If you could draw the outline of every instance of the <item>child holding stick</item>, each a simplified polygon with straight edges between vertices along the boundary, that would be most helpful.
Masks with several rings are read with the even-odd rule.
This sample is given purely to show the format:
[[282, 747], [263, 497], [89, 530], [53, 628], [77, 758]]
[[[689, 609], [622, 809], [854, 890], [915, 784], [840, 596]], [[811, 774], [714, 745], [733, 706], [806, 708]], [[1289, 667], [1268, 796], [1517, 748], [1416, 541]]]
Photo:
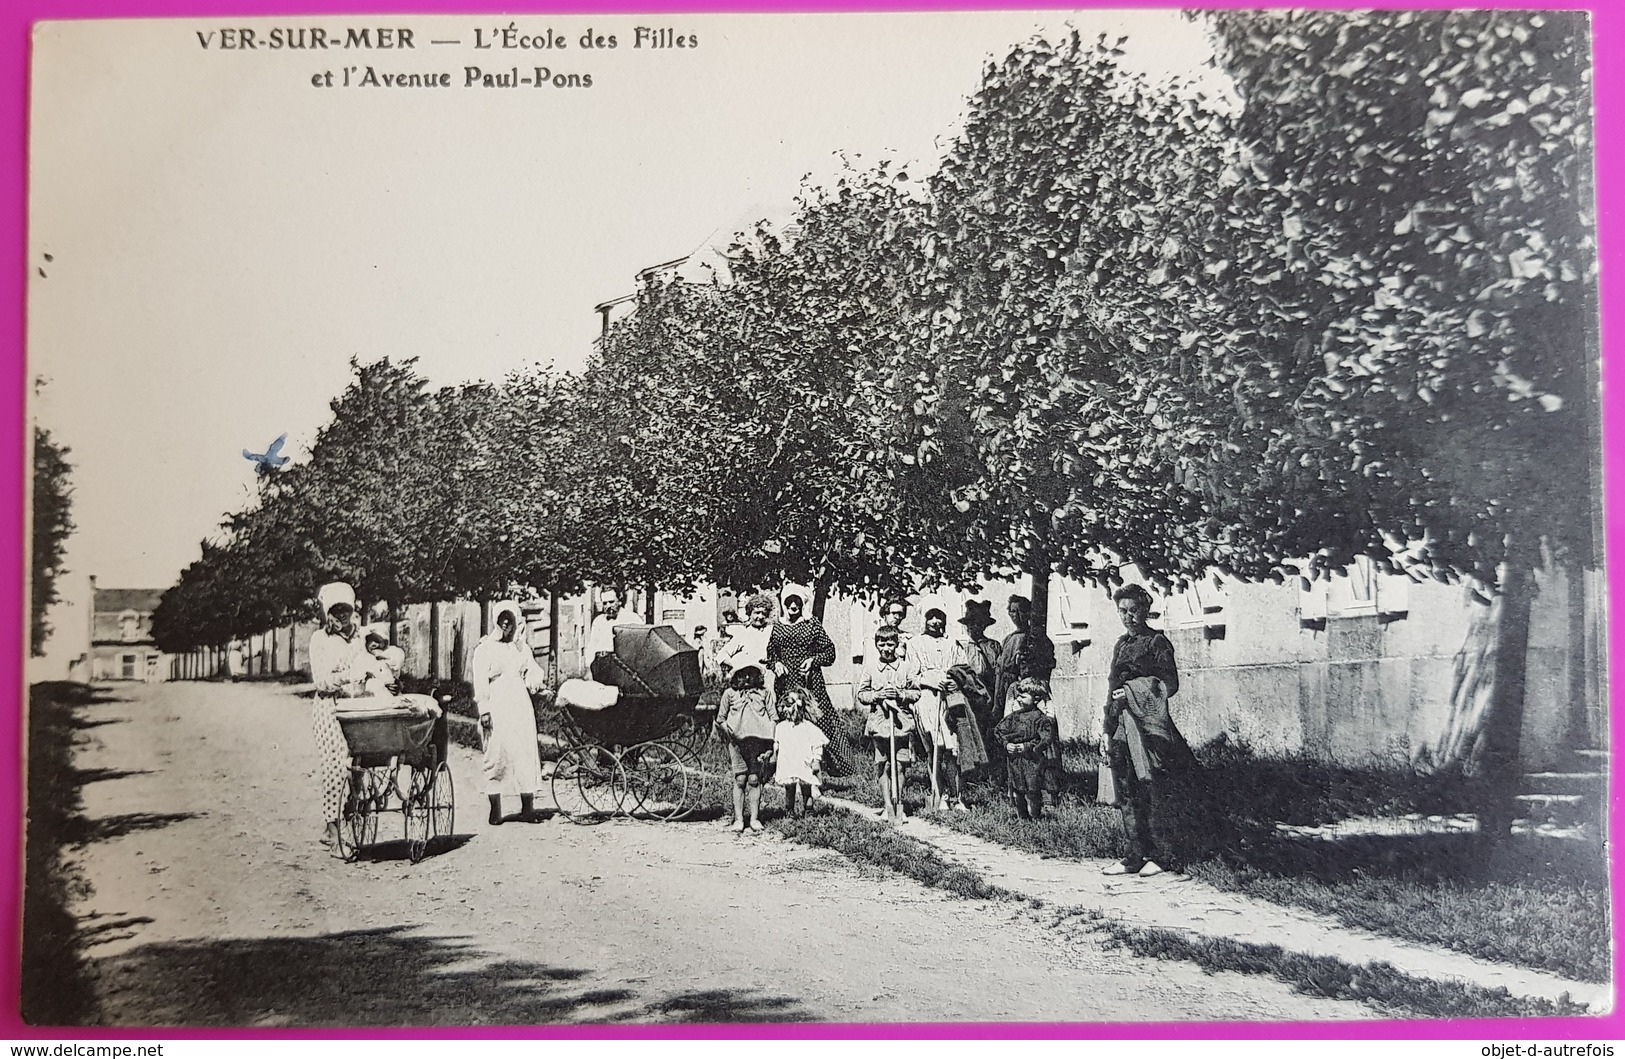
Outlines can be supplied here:
[[880, 817], [898, 822], [905, 818], [902, 800], [902, 771], [912, 757], [908, 742], [915, 727], [913, 705], [919, 698], [917, 665], [899, 656], [900, 634], [894, 626], [881, 626], [875, 635], [876, 656], [865, 662], [856, 687], [856, 701], [869, 708], [864, 732], [872, 747], [883, 806]]

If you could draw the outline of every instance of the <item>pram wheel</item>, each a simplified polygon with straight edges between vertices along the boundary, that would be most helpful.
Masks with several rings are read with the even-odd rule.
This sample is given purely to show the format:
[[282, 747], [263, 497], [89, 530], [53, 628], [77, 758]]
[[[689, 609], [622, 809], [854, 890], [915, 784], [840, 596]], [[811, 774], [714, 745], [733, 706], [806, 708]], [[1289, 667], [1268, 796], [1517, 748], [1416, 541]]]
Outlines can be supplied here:
[[404, 803], [402, 807], [404, 822], [404, 834], [409, 859], [413, 863], [420, 862], [426, 851], [429, 840], [433, 837], [433, 818], [428, 801], [433, 788], [433, 773], [427, 769], [404, 766], [400, 767], [409, 773], [404, 791]]
[[558, 759], [551, 782], [551, 793], [558, 810], [575, 821], [582, 822], [613, 815], [619, 809], [620, 799], [619, 792], [626, 787], [621, 764], [616, 755], [603, 746], [590, 745], [570, 748]]
[[359, 854], [361, 848], [376, 842], [378, 815], [383, 794], [372, 769], [351, 767], [340, 825], [340, 852], [345, 860], [354, 860]]
[[446, 763], [442, 761], [436, 766], [428, 796], [431, 828], [430, 838], [448, 838], [453, 835], [455, 824], [455, 804], [452, 774]]
[[622, 812], [662, 820], [676, 819], [689, 811], [689, 773], [680, 754], [667, 745], [657, 742], [645, 742], [626, 749], [621, 756], [622, 775], [625, 785], [617, 802]]

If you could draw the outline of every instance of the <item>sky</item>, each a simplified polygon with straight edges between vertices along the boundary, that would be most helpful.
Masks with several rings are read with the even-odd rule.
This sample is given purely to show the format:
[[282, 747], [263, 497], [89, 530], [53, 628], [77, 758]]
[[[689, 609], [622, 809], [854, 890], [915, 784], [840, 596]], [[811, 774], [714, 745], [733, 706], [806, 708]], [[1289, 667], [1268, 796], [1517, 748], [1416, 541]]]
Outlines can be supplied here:
[[[160, 20], [44, 23], [35, 33], [31, 100], [29, 354], [35, 420], [72, 449], [76, 533], [68, 545], [69, 599], [88, 574], [105, 587], [167, 587], [225, 515], [251, 503], [254, 465], [242, 457], [287, 432], [286, 454], [301, 458], [348, 378], [350, 359], [412, 358], [435, 385], [498, 377], [535, 362], [579, 369], [599, 328], [593, 305], [629, 293], [637, 270], [687, 254], [761, 216], [786, 214], [804, 178], [822, 181], [839, 170], [842, 151], [862, 166], [886, 157], [929, 164], [949, 141], [985, 63], [1036, 32], [1128, 35], [1126, 64], [1157, 77], [1198, 73], [1208, 51], [1200, 31], [1173, 12], [1077, 12], [902, 14], [580, 16], [230, 19], [265, 43], [273, 29], [405, 26], [415, 34], [412, 51], [222, 50], [219, 23]], [[591, 75], [591, 88], [464, 88], [469, 67]], [[450, 89], [314, 87], [311, 80], [372, 66], [378, 73], [450, 73]], [[565, 50], [474, 48], [512, 20], [524, 36], [553, 32], [570, 42]], [[632, 49], [638, 24], [697, 38], [694, 48]], [[615, 51], [579, 49], [587, 30], [618, 39]]]

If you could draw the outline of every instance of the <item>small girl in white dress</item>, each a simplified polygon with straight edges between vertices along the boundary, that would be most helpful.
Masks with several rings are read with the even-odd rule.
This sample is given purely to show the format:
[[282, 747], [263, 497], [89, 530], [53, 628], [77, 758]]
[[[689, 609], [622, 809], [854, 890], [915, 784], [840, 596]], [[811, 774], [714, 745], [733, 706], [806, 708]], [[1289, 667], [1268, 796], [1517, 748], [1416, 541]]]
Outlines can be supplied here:
[[[794, 817], [804, 816], [811, 801], [816, 801], [821, 792], [819, 765], [828, 737], [813, 720], [817, 707], [810, 694], [798, 686], [787, 688], [779, 700], [780, 718], [775, 727], [774, 734], [777, 780], [784, 787], [786, 809]], [[799, 808], [796, 796], [798, 787], [801, 795]]]

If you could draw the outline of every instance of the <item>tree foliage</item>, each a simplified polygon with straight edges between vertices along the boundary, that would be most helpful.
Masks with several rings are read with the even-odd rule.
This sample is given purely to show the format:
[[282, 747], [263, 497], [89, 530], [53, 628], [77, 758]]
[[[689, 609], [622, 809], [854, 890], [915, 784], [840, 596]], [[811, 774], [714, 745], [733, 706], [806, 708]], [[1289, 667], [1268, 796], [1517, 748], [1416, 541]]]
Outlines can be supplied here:
[[1159, 388], [1175, 421], [1201, 423], [1197, 434], [1165, 433], [1169, 448], [1225, 516], [1277, 555], [1316, 553], [1334, 568], [1359, 553], [1387, 560], [1390, 541], [1408, 541], [1420, 566], [1494, 583], [1511, 534], [1543, 536], [1558, 554], [1590, 557], [1589, 521], [1596, 313], [1586, 27], [1581, 13], [1476, 12], [1210, 13], [1222, 61], [1243, 102], [1229, 129], [1233, 156], [1218, 177], [1227, 192], [1190, 234], [1212, 266], [1223, 318], [1194, 339], [1204, 359], [1203, 386], [1190, 386], [1165, 369]]
[[937, 216], [924, 261], [932, 308], [925, 339], [914, 344], [916, 454], [951, 481], [959, 517], [942, 527], [977, 572], [996, 573], [1013, 566], [1045, 578], [1052, 569], [1086, 581], [1112, 581], [1123, 558], [1132, 558], [1161, 580], [1192, 574], [1223, 558], [1212, 546], [1220, 528], [1207, 522], [1193, 496], [1171, 488], [1173, 472], [1155, 438], [1170, 426], [1146, 391], [1136, 365], [1164, 350], [1178, 331], [1172, 316], [1191, 311], [1158, 289], [1183, 246], [1170, 233], [1176, 217], [1209, 194], [1199, 162], [1217, 151], [1213, 134], [1198, 126], [1190, 99], [1155, 96], [1119, 69], [1120, 42], [1085, 41], [1075, 34], [1058, 45], [1035, 39], [990, 67], [932, 184]]
[[901, 405], [912, 400], [893, 353], [913, 341], [919, 314], [918, 259], [930, 220], [928, 203], [905, 170], [884, 164], [868, 171], [847, 170], [831, 189], [806, 188], [793, 221], [782, 233], [762, 228], [730, 248], [728, 374], [738, 388], [738, 450], [748, 457], [739, 507], [716, 563], [742, 585], [792, 580], [862, 594], [906, 592], [941, 569], [942, 542], [922, 524], [949, 499], [938, 481], [916, 474], [912, 455], [900, 459], [886, 442], [896, 431]]
[[52, 631], [48, 618], [49, 608], [60, 600], [58, 581], [67, 572], [63, 565], [66, 543], [73, 531], [70, 450], [54, 441], [49, 431], [36, 427], [34, 431], [32, 481], [32, 505], [30, 591], [30, 652], [37, 657], [43, 655], [45, 645]]
[[[306, 460], [263, 482], [257, 506], [233, 518], [176, 587], [167, 627], [213, 638], [297, 609], [323, 578], [345, 577], [367, 598], [406, 601], [501, 592], [515, 582], [566, 592], [592, 580], [683, 591], [700, 580], [741, 587], [791, 579], [871, 595], [1026, 571], [1110, 583], [1125, 560], [1167, 583], [1219, 569], [1244, 577], [1278, 576], [1307, 556], [1312, 571], [1341, 569], [1358, 556], [1494, 585], [1509, 557], [1588, 558], [1595, 433], [1595, 281], [1585, 20], [1569, 13], [1479, 12], [1208, 12], [1217, 72], [1204, 84], [1152, 85], [1123, 71], [1121, 40], [1030, 40], [988, 66], [959, 131], [931, 173], [883, 165], [804, 192], [790, 226], [741, 233], [711, 283], [643, 276], [632, 313], [609, 328], [579, 375], [532, 369], [501, 381], [432, 390], [409, 362], [360, 364]], [[257, 602], [233, 607], [217, 582], [244, 578]], [[211, 620], [169, 619], [184, 602]]]

